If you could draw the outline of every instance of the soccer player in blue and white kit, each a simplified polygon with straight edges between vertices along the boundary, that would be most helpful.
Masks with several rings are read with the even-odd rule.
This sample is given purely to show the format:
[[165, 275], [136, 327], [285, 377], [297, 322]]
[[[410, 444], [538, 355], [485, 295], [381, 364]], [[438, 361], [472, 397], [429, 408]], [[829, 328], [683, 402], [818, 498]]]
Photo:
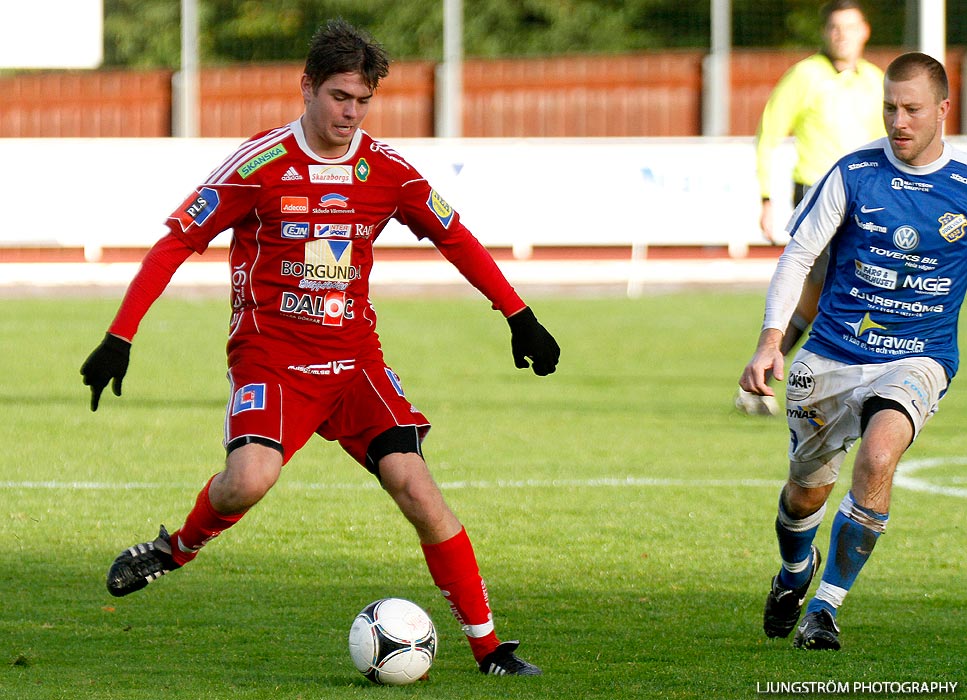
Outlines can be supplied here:
[[[932, 414], [958, 368], [957, 323], [967, 284], [967, 156], [942, 141], [942, 125], [949, 111], [948, 84], [943, 65], [922, 53], [907, 53], [896, 58], [885, 72], [883, 116], [887, 136], [841, 158], [797, 207], [787, 228], [792, 239], [779, 260], [767, 294], [765, 317], [757, 348], [739, 381], [744, 390], [772, 396], [766, 377], [769, 371], [786, 382], [786, 411], [790, 435], [788, 480], [781, 492], [775, 525], [782, 564], [766, 600], [763, 629], [769, 637], [787, 637], [795, 627], [794, 647], [839, 650], [840, 644], [836, 614], [888, 523], [892, 481], [899, 460]], [[828, 272], [811, 335], [785, 373], [780, 343], [811, 264], [827, 245], [831, 246]], [[813, 542], [846, 454], [859, 439], [850, 488], [832, 519], [828, 559], [818, 588], [797, 628], [810, 584], [820, 566], [820, 552]]]

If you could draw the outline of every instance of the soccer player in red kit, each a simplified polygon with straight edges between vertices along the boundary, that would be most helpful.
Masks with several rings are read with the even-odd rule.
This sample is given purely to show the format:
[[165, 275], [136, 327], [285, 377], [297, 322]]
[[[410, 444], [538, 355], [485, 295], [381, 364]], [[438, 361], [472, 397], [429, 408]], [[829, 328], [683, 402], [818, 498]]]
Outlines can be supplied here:
[[541, 669], [515, 656], [518, 642], [499, 642], [471, 542], [429, 473], [420, 448], [430, 424], [406, 399], [397, 376], [384, 362], [368, 293], [374, 241], [391, 218], [399, 221], [433, 244], [509, 321], [514, 364], [543, 376], [554, 372], [561, 350], [445, 200], [398, 154], [359, 129], [380, 80], [388, 74], [388, 60], [381, 46], [343, 20], [332, 20], [313, 36], [300, 86], [306, 109], [297, 121], [252, 137], [216, 169], [168, 218], [168, 233], [148, 251], [105, 337], [80, 370], [91, 391], [94, 411], [108, 382], [118, 397], [128, 365], [130, 346], [143, 316], [163, 291], [177, 268], [193, 253], [202, 253], [220, 231], [234, 229], [230, 248], [232, 315], [227, 346], [230, 390], [225, 427], [226, 463], [200, 492], [182, 527], [169, 535], [163, 526], [157, 539], [133, 546], [118, 555], [107, 575], [107, 588], [114, 596], [124, 596], [191, 561], [203, 545], [240, 520], [274, 485], [284, 465], [315, 434], [339, 443], [347, 453], [373, 473], [416, 530], [431, 575], [466, 634], [481, 673], [537, 676]]

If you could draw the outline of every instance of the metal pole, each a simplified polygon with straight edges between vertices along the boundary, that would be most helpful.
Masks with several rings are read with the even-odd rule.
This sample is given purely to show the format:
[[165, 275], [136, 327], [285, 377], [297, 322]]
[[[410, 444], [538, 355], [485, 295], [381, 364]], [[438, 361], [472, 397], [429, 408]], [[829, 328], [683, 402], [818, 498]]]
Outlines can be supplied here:
[[731, 81], [730, 68], [731, 46], [731, 0], [711, 0], [711, 46], [710, 53], [703, 61], [703, 136], [727, 136], [730, 131], [730, 99]]
[[919, 41], [920, 51], [935, 58], [943, 64], [946, 60], [946, 43], [945, 0], [919, 0]]
[[175, 110], [173, 130], [175, 136], [184, 137], [198, 137], [200, 132], [199, 125], [199, 77], [198, 23], [197, 0], [181, 0], [181, 65], [179, 73], [173, 77], [173, 91], [178, 103]]
[[437, 66], [436, 73], [437, 84], [436, 135], [443, 137], [462, 137], [463, 10], [462, 0], [444, 0], [444, 52], [443, 63]]

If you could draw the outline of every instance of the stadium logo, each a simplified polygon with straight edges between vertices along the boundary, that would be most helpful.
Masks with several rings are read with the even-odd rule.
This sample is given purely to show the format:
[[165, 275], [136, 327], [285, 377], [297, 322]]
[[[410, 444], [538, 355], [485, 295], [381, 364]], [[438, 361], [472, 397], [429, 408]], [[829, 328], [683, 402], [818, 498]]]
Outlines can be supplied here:
[[351, 167], [347, 165], [309, 165], [309, 176], [310, 182], [318, 184], [353, 184], [353, 175]]
[[238, 389], [234, 395], [232, 405], [232, 415], [234, 416], [246, 411], [253, 410], [264, 410], [265, 406], [265, 384], [248, 384]]

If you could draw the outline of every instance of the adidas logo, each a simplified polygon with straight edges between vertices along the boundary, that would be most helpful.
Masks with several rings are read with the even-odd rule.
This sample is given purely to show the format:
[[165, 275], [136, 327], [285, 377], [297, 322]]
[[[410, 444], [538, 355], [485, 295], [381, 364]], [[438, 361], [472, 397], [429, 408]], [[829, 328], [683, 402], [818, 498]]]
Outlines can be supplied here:
[[281, 178], [282, 181], [289, 181], [302, 180], [303, 178], [297, 171], [294, 166], [290, 166], [283, 176]]

